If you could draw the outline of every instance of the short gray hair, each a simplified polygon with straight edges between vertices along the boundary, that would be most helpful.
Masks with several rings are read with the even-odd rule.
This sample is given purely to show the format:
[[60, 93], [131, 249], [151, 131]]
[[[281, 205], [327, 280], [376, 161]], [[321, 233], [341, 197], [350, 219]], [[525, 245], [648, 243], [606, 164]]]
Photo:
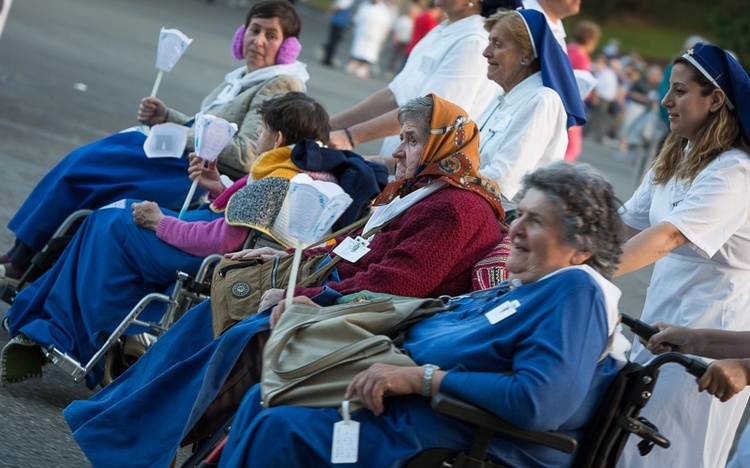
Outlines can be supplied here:
[[612, 186], [606, 178], [587, 164], [573, 164], [562, 161], [544, 166], [525, 176], [523, 180], [523, 187], [518, 196], [519, 200], [530, 189], [534, 188], [544, 193], [555, 208], [564, 229], [564, 240], [578, 250], [590, 253], [591, 257], [585, 263], [608, 279], [612, 277], [622, 253], [621, 245], [625, 240], [625, 229], [617, 210], [622, 204], [616, 197]]
[[433, 113], [434, 101], [430, 95], [413, 99], [400, 106], [398, 113], [398, 120], [401, 125], [408, 121], [423, 129], [426, 136], [430, 136], [430, 125]]

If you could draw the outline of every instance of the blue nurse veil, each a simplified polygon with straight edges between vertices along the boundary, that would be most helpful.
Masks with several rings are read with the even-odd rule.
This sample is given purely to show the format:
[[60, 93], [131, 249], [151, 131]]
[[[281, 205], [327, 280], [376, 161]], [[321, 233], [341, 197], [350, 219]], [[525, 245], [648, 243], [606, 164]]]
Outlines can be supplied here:
[[567, 127], [584, 125], [587, 121], [583, 104], [569, 58], [562, 49], [551, 31], [543, 14], [535, 10], [525, 9], [517, 11], [523, 18], [532, 41], [535, 58], [539, 59], [542, 76], [543, 85], [557, 92], [561, 99], [567, 114]]

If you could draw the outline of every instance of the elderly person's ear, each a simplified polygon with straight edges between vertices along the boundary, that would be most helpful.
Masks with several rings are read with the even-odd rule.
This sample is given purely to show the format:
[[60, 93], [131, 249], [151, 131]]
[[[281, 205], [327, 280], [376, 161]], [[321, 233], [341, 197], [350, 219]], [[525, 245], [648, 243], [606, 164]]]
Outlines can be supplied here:
[[571, 263], [574, 265], [581, 265], [588, 261], [592, 256], [591, 252], [578, 250], [571, 258]]

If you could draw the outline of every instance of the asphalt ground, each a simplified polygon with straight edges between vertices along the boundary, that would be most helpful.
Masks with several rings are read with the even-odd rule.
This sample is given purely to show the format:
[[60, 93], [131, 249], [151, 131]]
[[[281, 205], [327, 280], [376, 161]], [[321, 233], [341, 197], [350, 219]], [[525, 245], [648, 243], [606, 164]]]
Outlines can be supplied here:
[[[56, 0], [21, 0], [14, 2], [0, 44], [0, 252], [4, 252], [12, 246], [13, 235], [5, 226], [29, 193], [48, 170], [74, 148], [134, 125], [138, 101], [150, 92], [157, 72], [154, 66], [157, 39], [160, 27], [178, 28], [195, 40], [172, 71], [164, 76], [158, 95], [170, 106], [188, 113], [196, 112], [202, 97], [239, 63], [232, 60], [229, 47], [234, 30], [245, 20], [246, 8], [232, 8], [225, 2], [210, 3], [197, 0]], [[89, 465], [70, 435], [60, 411], [72, 401], [93, 395], [83, 384], [77, 384], [55, 367], [47, 365], [43, 378], [0, 388], [0, 467], [77, 467]], [[388, 83], [377, 71], [372, 79], [360, 80], [347, 75], [341, 70], [320, 66], [315, 51], [327, 38], [326, 16], [300, 3], [299, 8], [303, 21], [301, 60], [307, 63], [311, 77], [307, 91], [325, 105], [332, 116]], [[623, 202], [632, 194], [636, 184], [632, 164], [614, 159], [612, 150], [586, 140], [581, 159], [607, 174]], [[621, 311], [639, 316], [651, 270], [647, 269], [615, 280], [623, 291]], [[375, 154], [379, 148], [379, 141], [357, 147], [362, 154]], [[338, 59], [345, 64], [350, 37], [338, 49]], [[8, 341], [7, 333], [0, 330], [0, 347]], [[5, 303], [0, 303], [0, 317], [9, 309]]]

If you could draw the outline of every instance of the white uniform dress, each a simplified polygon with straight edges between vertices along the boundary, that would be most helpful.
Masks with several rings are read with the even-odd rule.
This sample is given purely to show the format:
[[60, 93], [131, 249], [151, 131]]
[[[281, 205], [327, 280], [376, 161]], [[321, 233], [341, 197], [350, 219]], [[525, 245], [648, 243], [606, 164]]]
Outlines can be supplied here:
[[[399, 107], [414, 98], [433, 93], [460, 106], [467, 111], [470, 118], [476, 118], [500, 91], [500, 86], [487, 78], [488, 63], [482, 54], [488, 43], [488, 33], [484, 28], [484, 19], [477, 14], [449, 24], [445, 21], [434, 28], [423, 38], [419, 41], [410, 54], [403, 69], [388, 85]], [[390, 156], [400, 140], [397, 135], [385, 138], [379, 154]]]
[[391, 27], [392, 21], [391, 11], [387, 5], [381, 2], [376, 4], [370, 3], [362, 4], [358, 9], [353, 18], [354, 29], [352, 46], [350, 54], [353, 58], [373, 64], [377, 62], [380, 54], [381, 49]]
[[519, 190], [523, 175], [541, 165], [563, 159], [568, 142], [568, 137], [566, 125], [567, 115], [559, 95], [553, 90], [543, 86], [541, 72], [536, 72], [517, 85], [506, 95], [501, 94], [490, 103], [476, 122], [480, 130], [480, 174], [497, 182], [505, 199], [511, 200]]
[[728, 464], [726, 468], [750, 468], [750, 421], [745, 428], [739, 441], [733, 457]]
[[[670, 180], [665, 186], [652, 186], [653, 173], [649, 172], [645, 180], [621, 210], [622, 219], [629, 226], [642, 230], [663, 221], [674, 224], [690, 242], [676, 249], [656, 263], [646, 298], [642, 319], [648, 323], [660, 320], [694, 328], [713, 328], [731, 330], [750, 330], [750, 184], [750, 157], [741, 151], [733, 150], [724, 153], [706, 167], [691, 184]], [[619, 466], [723, 467], [748, 398], [747, 388], [725, 404], [704, 392], [699, 394], [694, 378], [677, 365], [667, 365], [662, 368], [652, 399], [642, 414], [654, 423], [673, 444], [667, 451], [656, 446], [646, 458], [640, 458], [632, 437], [623, 454]], [[631, 359], [645, 363], [654, 357], [636, 340]]]

